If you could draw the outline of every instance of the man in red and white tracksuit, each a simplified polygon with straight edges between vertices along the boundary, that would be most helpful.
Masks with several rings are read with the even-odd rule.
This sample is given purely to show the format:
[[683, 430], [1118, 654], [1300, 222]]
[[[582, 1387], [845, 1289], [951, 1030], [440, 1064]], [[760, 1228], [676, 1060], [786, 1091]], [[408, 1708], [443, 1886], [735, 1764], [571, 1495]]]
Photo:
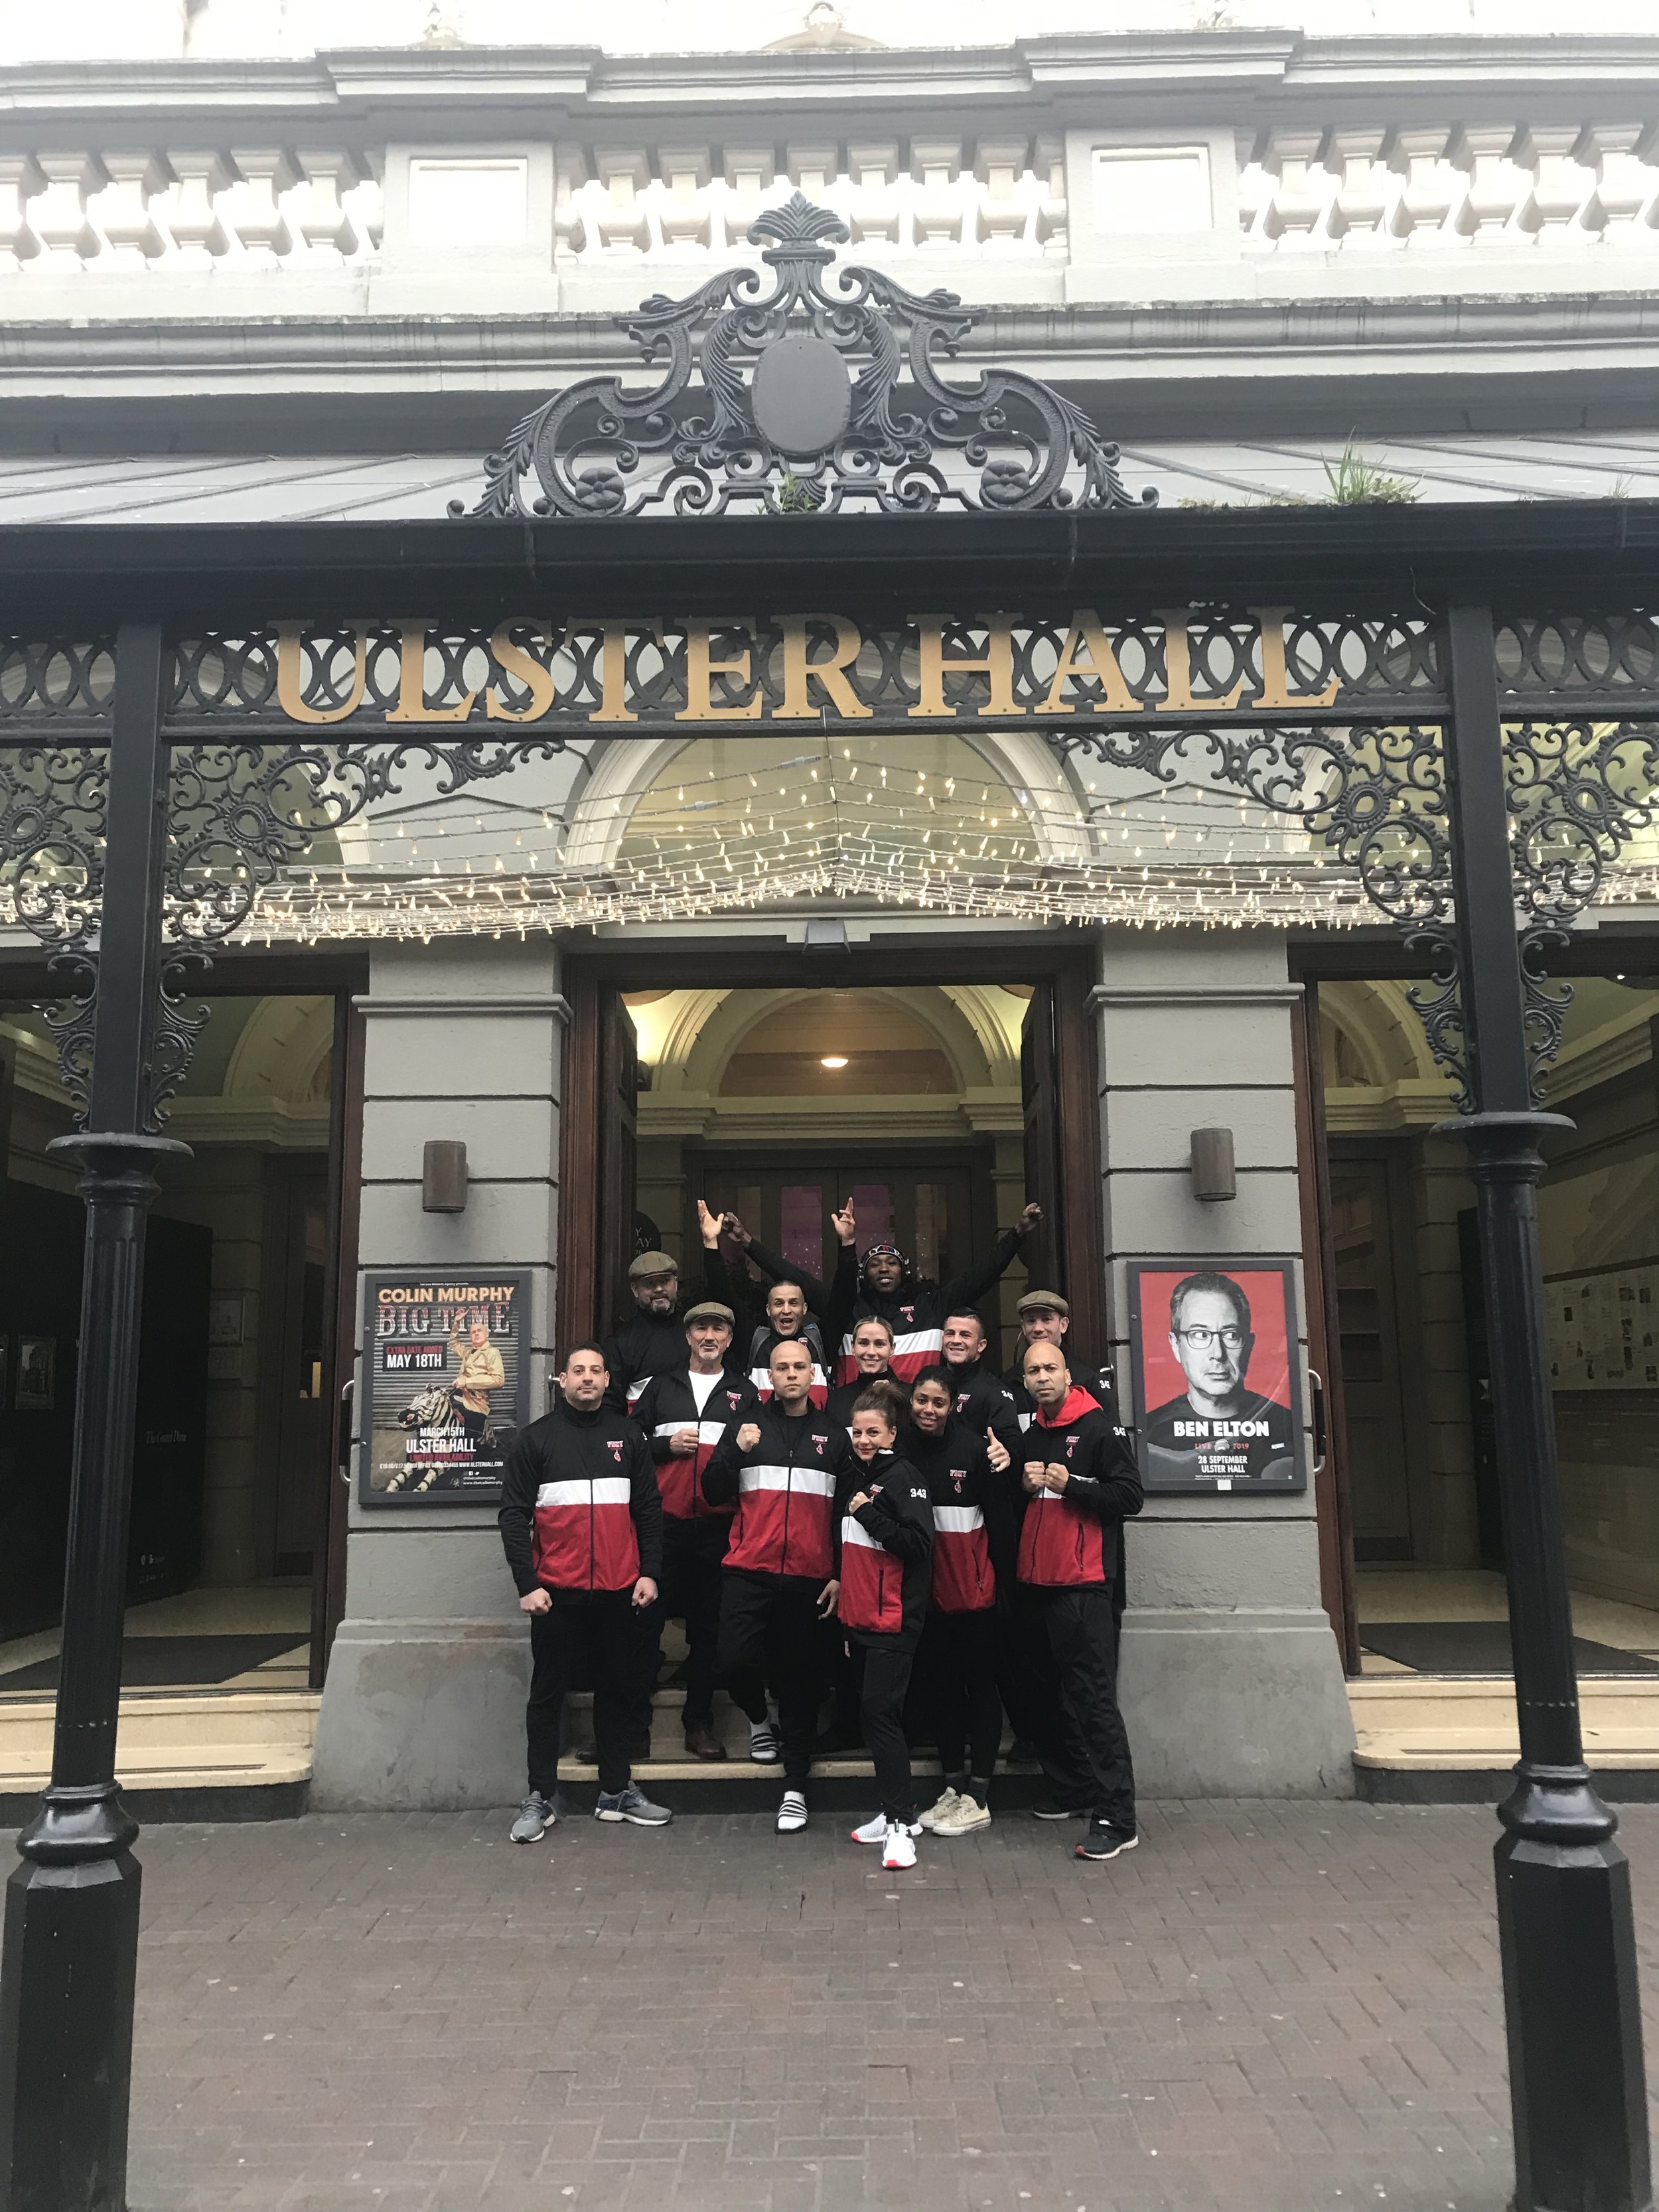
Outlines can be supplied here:
[[846, 1431], [811, 1403], [812, 1360], [807, 1346], [794, 1339], [775, 1345], [768, 1368], [772, 1396], [725, 1436], [702, 1476], [704, 1498], [716, 1507], [735, 1498], [737, 1509], [723, 1569], [717, 1672], [740, 1704], [751, 1704], [767, 1680], [776, 1688], [786, 1787], [777, 1823], [779, 1832], [795, 1832], [806, 1826], [805, 1787], [812, 1761], [822, 1674], [820, 1620], [833, 1612], [836, 1598], [833, 1507], [837, 1482], [852, 1449]]
[[1037, 1808], [1059, 1816], [1087, 1808], [1091, 1825], [1076, 1856], [1106, 1860], [1135, 1846], [1137, 1836], [1131, 1753], [1115, 1697], [1116, 1635], [1112, 1584], [1121, 1520], [1139, 1512], [1144, 1498], [1139, 1470], [1127, 1437], [1088, 1394], [1074, 1386], [1060, 1346], [1038, 1340], [1025, 1347], [1023, 1379], [1036, 1407], [1020, 1464], [1023, 1504], [1016, 1568], [1022, 1604], [1045, 1639], [1059, 1678], [1061, 1713], [1051, 1717], [1038, 1746], [1056, 1793], [1054, 1805]]
[[726, 1747], [714, 1733], [714, 1701], [722, 1567], [732, 1522], [732, 1504], [711, 1505], [702, 1491], [702, 1474], [729, 1428], [750, 1419], [758, 1401], [748, 1377], [726, 1364], [732, 1349], [734, 1318], [730, 1308], [714, 1300], [690, 1306], [685, 1316], [686, 1359], [681, 1365], [652, 1375], [633, 1411], [650, 1444], [661, 1491], [665, 1521], [660, 1595], [645, 1617], [647, 1692], [655, 1685], [664, 1620], [684, 1619], [688, 1646], [683, 1723], [686, 1750], [696, 1758], [723, 1760]]
[[641, 1615], [657, 1598], [663, 1551], [663, 1505], [650, 1450], [635, 1424], [605, 1403], [610, 1380], [605, 1353], [596, 1342], [574, 1347], [558, 1374], [562, 1399], [549, 1413], [521, 1431], [507, 1461], [498, 1520], [506, 1558], [531, 1625], [532, 1678], [526, 1714], [529, 1794], [514, 1829], [514, 1841], [534, 1841], [556, 1817], [560, 1729], [564, 1697], [580, 1669], [592, 1671], [599, 1777], [598, 1818], [662, 1826], [672, 1815], [649, 1804], [632, 1782], [628, 1753], [630, 1699], [640, 1674]]

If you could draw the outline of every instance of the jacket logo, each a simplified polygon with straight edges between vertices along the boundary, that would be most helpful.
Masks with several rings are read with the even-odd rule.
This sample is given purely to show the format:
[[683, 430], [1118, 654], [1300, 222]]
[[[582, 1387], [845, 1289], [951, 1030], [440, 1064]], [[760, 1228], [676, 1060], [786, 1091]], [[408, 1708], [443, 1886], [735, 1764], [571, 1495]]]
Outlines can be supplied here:
[[900, 1310], [902, 1316], [907, 1321], [914, 1321], [915, 1316], [915, 1307], [911, 1305], [903, 1305]]
[[965, 1483], [966, 1469], [952, 1468], [949, 1471], [951, 1480], [959, 1492]]
[[613, 1459], [619, 1464], [622, 1457], [624, 1439], [614, 1438], [607, 1440]]
[[1068, 1461], [1073, 1457], [1079, 1438], [1074, 1436], [1066, 1439], [1066, 1453]]
[[813, 1445], [817, 1455], [822, 1457], [825, 1449], [827, 1439], [820, 1435], [815, 1435], [812, 1439]]
[[956, 1401], [956, 1408], [958, 1413], [964, 1412], [969, 1401], [970, 1392], [964, 1390], [958, 1393]]
[[732, 1390], [726, 1393], [728, 1404], [734, 1411], [741, 1402], [741, 1392]]

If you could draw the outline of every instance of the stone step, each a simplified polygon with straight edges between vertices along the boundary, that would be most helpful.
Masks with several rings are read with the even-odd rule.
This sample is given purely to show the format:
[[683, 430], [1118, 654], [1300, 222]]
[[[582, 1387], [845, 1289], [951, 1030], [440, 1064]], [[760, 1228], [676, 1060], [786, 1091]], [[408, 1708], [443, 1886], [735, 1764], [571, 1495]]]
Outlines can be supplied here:
[[[1347, 1686], [1356, 1729], [1355, 1773], [1362, 1796], [1421, 1802], [1454, 1797], [1487, 1799], [1505, 1790], [1520, 1750], [1513, 1685], [1507, 1678], [1454, 1678], [1390, 1674], [1351, 1680]], [[1586, 1759], [1607, 1782], [1607, 1793], [1625, 1800], [1659, 1797], [1659, 1679], [1586, 1679], [1579, 1686]]]
[[[201, 1689], [128, 1692], [119, 1701], [118, 1764], [122, 1783], [137, 1790], [302, 1787], [309, 1779], [319, 1693], [309, 1691], [252, 1692]], [[0, 1799], [37, 1793], [49, 1777], [55, 1713], [53, 1696], [0, 1696]]]

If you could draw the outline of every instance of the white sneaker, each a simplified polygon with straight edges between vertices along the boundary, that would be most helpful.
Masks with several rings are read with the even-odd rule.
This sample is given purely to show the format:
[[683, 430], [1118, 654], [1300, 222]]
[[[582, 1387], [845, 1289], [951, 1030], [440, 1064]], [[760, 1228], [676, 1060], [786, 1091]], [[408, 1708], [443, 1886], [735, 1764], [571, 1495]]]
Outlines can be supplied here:
[[981, 1803], [969, 1793], [961, 1793], [949, 1814], [934, 1823], [934, 1833], [945, 1838], [960, 1836], [991, 1825], [992, 1817], [987, 1806]]
[[864, 1824], [851, 1832], [851, 1841], [862, 1845], [874, 1845], [884, 1843], [888, 1831], [888, 1823], [884, 1814], [878, 1813]]
[[769, 1717], [762, 1722], [750, 1723], [749, 1755], [753, 1762], [763, 1764], [776, 1764], [781, 1756], [781, 1741], [775, 1723]]
[[887, 1825], [882, 1862], [884, 1869], [895, 1870], [911, 1868], [916, 1864], [917, 1854], [913, 1829], [907, 1823], [896, 1822]]
[[794, 1789], [785, 1791], [775, 1824], [776, 1832], [781, 1834], [799, 1832], [807, 1826], [809, 1815], [804, 1793]]
[[942, 1821], [953, 1812], [961, 1801], [954, 1788], [947, 1785], [937, 1801], [920, 1815], [919, 1826], [925, 1832], [938, 1832]]

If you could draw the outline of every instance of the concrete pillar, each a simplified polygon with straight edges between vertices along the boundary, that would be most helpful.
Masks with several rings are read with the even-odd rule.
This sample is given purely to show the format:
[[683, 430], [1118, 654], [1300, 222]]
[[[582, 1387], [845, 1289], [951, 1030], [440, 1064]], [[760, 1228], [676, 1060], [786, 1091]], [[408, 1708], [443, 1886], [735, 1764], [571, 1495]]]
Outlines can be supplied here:
[[[367, 999], [361, 1267], [433, 1266], [532, 1270], [531, 1417], [546, 1407], [556, 1237], [559, 1085], [567, 1006], [558, 990], [558, 952], [552, 944], [469, 940], [431, 945], [391, 945], [374, 951]], [[318, 1727], [312, 1800], [320, 1807], [465, 1807], [515, 1802], [524, 1793], [523, 1702], [528, 1681], [528, 1622], [518, 1611], [491, 1507], [362, 1508], [353, 1493], [344, 1619], [333, 1649]], [[429, 1137], [465, 1140], [471, 1176], [467, 1207], [459, 1214], [424, 1213], [421, 1203], [422, 1147]]]
[[[1129, 1419], [1146, 1410], [1132, 1407], [1126, 1262], [1137, 1258], [1279, 1255], [1300, 1252], [1289, 981], [1283, 939], [1263, 933], [1108, 934], [1094, 1000], [1099, 1023], [1104, 1215], [1114, 1353]], [[1320, 1601], [1314, 1495], [1152, 1498], [1127, 1532], [1127, 1612], [1121, 1657], [1121, 1694], [1141, 1790], [1148, 1796], [1352, 1794], [1353, 1731], [1337, 1644]], [[1190, 1130], [1218, 1124], [1235, 1131], [1239, 1195], [1219, 1204], [1194, 1199], [1188, 1169]], [[1305, 1371], [1305, 1309], [1297, 1266], [1297, 1304]]]

